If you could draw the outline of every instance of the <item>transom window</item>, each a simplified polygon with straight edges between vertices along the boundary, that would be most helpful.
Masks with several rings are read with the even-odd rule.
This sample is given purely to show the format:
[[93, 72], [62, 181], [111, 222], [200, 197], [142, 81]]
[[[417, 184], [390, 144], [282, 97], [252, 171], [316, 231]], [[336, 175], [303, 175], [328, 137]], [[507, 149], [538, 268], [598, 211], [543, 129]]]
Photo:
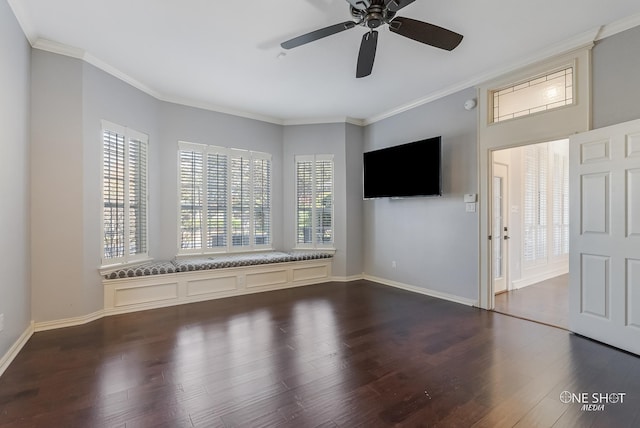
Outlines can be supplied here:
[[271, 154], [182, 142], [180, 142], [178, 155], [179, 161], [179, 253], [196, 253], [238, 251], [246, 251], [271, 247]]
[[519, 117], [568, 105], [573, 104], [573, 67], [567, 68], [538, 77], [492, 92], [493, 114], [492, 122], [498, 122]]
[[311, 248], [332, 247], [334, 240], [333, 194], [334, 186], [334, 167], [332, 155], [301, 155], [295, 157], [296, 169], [296, 248]]
[[102, 169], [103, 183], [102, 190], [103, 210], [102, 220], [103, 228], [103, 242], [102, 265], [109, 265], [126, 263], [148, 258], [147, 213], [147, 166], [148, 136], [125, 127], [102, 121], [103, 155]]

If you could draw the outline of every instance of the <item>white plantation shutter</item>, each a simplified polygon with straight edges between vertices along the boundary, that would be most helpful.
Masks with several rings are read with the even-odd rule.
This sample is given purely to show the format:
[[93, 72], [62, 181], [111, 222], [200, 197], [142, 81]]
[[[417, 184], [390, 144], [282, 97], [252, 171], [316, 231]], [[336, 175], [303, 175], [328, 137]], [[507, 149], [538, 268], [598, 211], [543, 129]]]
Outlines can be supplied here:
[[548, 262], [553, 259], [567, 256], [569, 251], [569, 192], [568, 147], [566, 139], [555, 142], [532, 145], [524, 148], [524, 205], [523, 213], [524, 225], [523, 256], [525, 265], [530, 266]]
[[547, 171], [547, 148], [545, 144], [526, 146], [524, 150], [524, 226], [523, 255], [525, 264], [535, 264], [546, 260], [547, 254], [547, 182], [548, 178]]
[[552, 220], [553, 224], [552, 251], [553, 256], [556, 257], [567, 255], [569, 251], [569, 171], [568, 144], [564, 141], [550, 143], [550, 147], [553, 151], [552, 164], [553, 171], [552, 192]]
[[148, 136], [130, 129], [104, 121], [102, 125], [103, 153], [102, 169], [103, 183], [103, 213], [102, 217], [103, 231], [103, 243], [102, 264], [107, 265], [130, 262], [147, 257], [148, 251], [147, 221], [148, 217], [147, 202], [147, 164]]
[[208, 153], [207, 158], [207, 233], [208, 238], [207, 243], [207, 247], [212, 248], [226, 248], [228, 241], [227, 227], [228, 223], [228, 190], [227, 192], [228, 176], [227, 172], [228, 166], [228, 155], [220, 153]]
[[253, 183], [254, 195], [253, 199], [254, 203], [254, 216], [253, 214], [255, 232], [254, 239], [255, 246], [264, 245], [270, 245], [271, 227], [270, 229], [271, 219], [271, 159], [266, 158], [257, 158], [253, 160]]
[[269, 247], [271, 243], [271, 155], [263, 153], [181, 142], [179, 144], [180, 232], [179, 253], [201, 253], [251, 249]]
[[179, 151], [180, 181], [180, 249], [200, 249], [202, 246], [202, 225], [203, 173], [204, 169], [203, 160], [203, 153], [193, 150], [186, 149]]
[[298, 247], [308, 248], [323, 247], [333, 246], [334, 232], [333, 198], [334, 178], [333, 155], [302, 155], [295, 158], [296, 188], [296, 243]]
[[316, 159], [315, 168], [315, 219], [315, 223], [316, 242], [320, 244], [329, 244], [333, 242], [333, 164], [332, 160], [324, 159]]
[[250, 245], [251, 219], [251, 185], [250, 160], [246, 157], [236, 155], [231, 157], [231, 178], [230, 182], [231, 198], [231, 218], [232, 246], [237, 247], [245, 247]]
[[297, 244], [309, 244], [313, 243], [312, 232], [313, 217], [312, 213], [313, 199], [313, 161], [302, 157], [297, 157], [296, 164], [296, 195], [297, 203], [296, 207], [297, 231]]
[[148, 253], [147, 246], [147, 146], [146, 142], [139, 139], [130, 139], [129, 142], [129, 236], [129, 244], [130, 254], [140, 255]]

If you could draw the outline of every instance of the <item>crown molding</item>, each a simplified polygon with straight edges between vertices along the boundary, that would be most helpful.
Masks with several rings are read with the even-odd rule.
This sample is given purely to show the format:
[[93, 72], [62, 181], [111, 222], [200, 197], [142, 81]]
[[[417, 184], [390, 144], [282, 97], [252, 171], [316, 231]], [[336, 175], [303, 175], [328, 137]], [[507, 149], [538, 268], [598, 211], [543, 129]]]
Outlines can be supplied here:
[[309, 118], [291, 119], [285, 119], [282, 124], [285, 126], [305, 125], [318, 124], [343, 123], [347, 123], [352, 124], [358, 126], [365, 126], [364, 120], [355, 118], [347, 117], [342, 116], [342, 117]]
[[24, 2], [20, 0], [7, 0], [9, 6], [12, 10], [14, 15], [27, 39], [32, 46], [38, 38], [36, 31], [29, 14], [24, 6]]
[[614, 22], [610, 24], [603, 26], [595, 41], [598, 41], [640, 25], [640, 13], [622, 19]]
[[26, 37], [34, 48], [75, 58], [82, 60], [123, 81], [151, 96], [161, 101], [227, 114], [284, 126], [336, 123], [348, 123], [363, 127], [421, 106], [468, 88], [474, 87], [533, 64], [581, 48], [592, 46], [594, 42], [614, 35], [640, 25], [640, 14], [635, 14], [607, 25], [595, 28], [568, 39], [562, 41], [510, 65], [497, 68], [468, 80], [457, 83], [392, 109], [367, 118], [336, 117], [287, 119], [279, 118], [189, 99], [167, 95], [155, 90], [105, 62], [81, 49], [44, 39], [38, 37], [21, 0], [7, 0]]
[[601, 34], [601, 27], [598, 27], [551, 46], [532, 55], [528, 56], [517, 62], [504, 67], [497, 68], [468, 80], [464, 81], [458, 83], [388, 111], [364, 120], [365, 125], [369, 125], [404, 112], [445, 97], [465, 89], [471, 88], [495, 79], [501, 76], [550, 58], [578, 49], [591, 46], [598, 35]]
[[564, 40], [508, 66], [495, 69], [477, 77], [451, 86], [390, 110], [363, 120], [364, 126], [374, 123], [420, 106], [468, 88], [476, 86], [535, 63], [578, 49], [590, 46], [595, 42], [614, 35], [640, 25], [640, 14], [635, 14], [609, 24], [592, 29], [571, 38]]
[[146, 85], [107, 63], [81, 49], [46, 39], [38, 38], [32, 44], [33, 48], [81, 60], [111, 75], [160, 101], [182, 105], [206, 110], [280, 125], [285, 124], [282, 119], [264, 115], [238, 110], [216, 105], [196, 101], [178, 97], [169, 96], [158, 91]]

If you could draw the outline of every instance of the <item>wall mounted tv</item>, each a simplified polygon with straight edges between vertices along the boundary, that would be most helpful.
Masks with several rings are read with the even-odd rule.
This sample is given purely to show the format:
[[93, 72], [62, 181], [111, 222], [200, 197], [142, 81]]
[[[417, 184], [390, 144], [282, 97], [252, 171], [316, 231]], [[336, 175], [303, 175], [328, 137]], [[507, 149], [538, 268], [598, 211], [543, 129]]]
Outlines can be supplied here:
[[364, 169], [363, 186], [365, 199], [391, 197], [440, 196], [442, 191], [441, 186], [441, 136], [364, 153], [363, 158]]

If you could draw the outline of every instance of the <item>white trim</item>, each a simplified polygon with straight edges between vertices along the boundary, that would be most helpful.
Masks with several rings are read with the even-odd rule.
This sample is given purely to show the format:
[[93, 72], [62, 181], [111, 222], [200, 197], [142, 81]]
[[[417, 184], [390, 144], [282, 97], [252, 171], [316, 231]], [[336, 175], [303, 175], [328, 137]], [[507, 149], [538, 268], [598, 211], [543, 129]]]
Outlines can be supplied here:
[[365, 274], [364, 279], [381, 284], [420, 294], [469, 306], [477, 307], [478, 303], [476, 300], [470, 299], [438, 291], [394, 281]]
[[34, 324], [32, 321], [27, 328], [17, 340], [9, 349], [1, 359], [0, 357], [0, 377], [3, 374], [34, 333]]
[[513, 280], [511, 283], [511, 287], [508, 291], [520, 289], [531, 285], [554, 278], [561, 275], [568, 274], [569, 272], [568, 259], [564, 266], [556, 267], [552, 269], [546, 270], [542, 272], [536, 273], [517, 280]]
[[626, 17], [602, 27], [600, 31], [596, 40], [601, 40], [632, 28], [640, 25], [640, 13]]
[[358, 275], [344, 276], [332, 276], [330, 280], [333, 282], [351, 282], [365, 279], [365, 277], [364, 273]]
[[[563, 139], [570, 135], [588, 130], [591, 125], [591, 49], [594, 43], [588, 43], [578, 50], [573, 50], [565, 54], [548, 59], [481, 85], [478, 91], [478, 157], [479, 209], [479, 285], [479, 307], [486, 309], [494, 309], [494, 296], [492, 288], [492, 269], [490, 244], [492, 208], [488, 200], [491, 188], [491, 161], [493, 151], [519, 146]], [[510, 80], [515, 82], [524, 77], [535, 75], [573, 61], [575, 78], [574, 97], [574, 104], [560, 108], [501, 122], [489, 123], [487, 110], [490, 105], [488, 98], [490, 90], [501, 86]]]
[[7, 0], [7, 1], [15, 16], [21, 28], [27, 39], [32, 46], [38, 37], [31, 19], [26, 7], [26, 2], [22, 0]]
[[285, 119], [282, 121], [282, 125], [287, 126], [303, 125], [320, 124], [343, 123], [347, 123], [352, 124], [358, 126], [366, 126], [365, 119], [360, 119], [349, 117], [329, 117], [323, 118], [319, 117], [315, 118], [311, 117], [312, 118], [289, 119]]
[[170, 306], [275, 290], [328, 282], [332, 280], [332, 259], [316, 259], [309, 260], [216, 269], [108, 280], [103, 280], [104, 296], [104, 314], [109, 315]]
[[76, 326], [83, 325], [96, 320], [103, 318], [106, 313], [102, 309], [95, 312], [86, 315], [70, 318], [50, 321], [36, 322], [34, 327], [36, 332], [46, 331], [56, 329]]
[[[166, 95], [146, 85], [100, 59], [81, 49], [53, 41], [37, 37], [33, 40], [27, 36], [33, 48], [78, 59], [90, 64], [153, 97], [161, 101], [226, 114], [281, 125], [285, 125], [282, 119], [250, 112], [243, 111], [204, 102]], [[25, 28], [19, 20], [24, 32], [26, 33]]]
[[531, 55], [517, 62], [505, 67], [495, 69], [471, 79], [458, 83], [423, 97], [384, 113], [363, 120], [366, 126], [376, 122], [396, 115], [466, 89], [479, 85], [515, 71], [563, 54], [592, 45], [600, 31], [601, 26], [596, 29], [591, 30]]
[[125, 82], [159, 100], [167, 102], [265, 122], [285, 126], [333, 123], [348, 123], [358, 126], [366, 126], [454, 93], [477, 85], [483, 82], [531, 64], [577, 48], [587, 43], [603, 39], [634, 27], [640, 25], [640, 14], [636, 14], [594, 29], [582, 33], [551, 46], [507, 67], [496, 69], [472, 79], [460, 82], [395, 108], [364, 119], [345, 117], [276, 118], [272, 116], [249, 112], [195, 100], [163, 94], [126, 74], [89, 53], [81, 49], [40, 38], [37, 34], [22, 1], [16, 0], [7, 0], [21, 28], [33, 48], [51, 52], [80, 59]]

